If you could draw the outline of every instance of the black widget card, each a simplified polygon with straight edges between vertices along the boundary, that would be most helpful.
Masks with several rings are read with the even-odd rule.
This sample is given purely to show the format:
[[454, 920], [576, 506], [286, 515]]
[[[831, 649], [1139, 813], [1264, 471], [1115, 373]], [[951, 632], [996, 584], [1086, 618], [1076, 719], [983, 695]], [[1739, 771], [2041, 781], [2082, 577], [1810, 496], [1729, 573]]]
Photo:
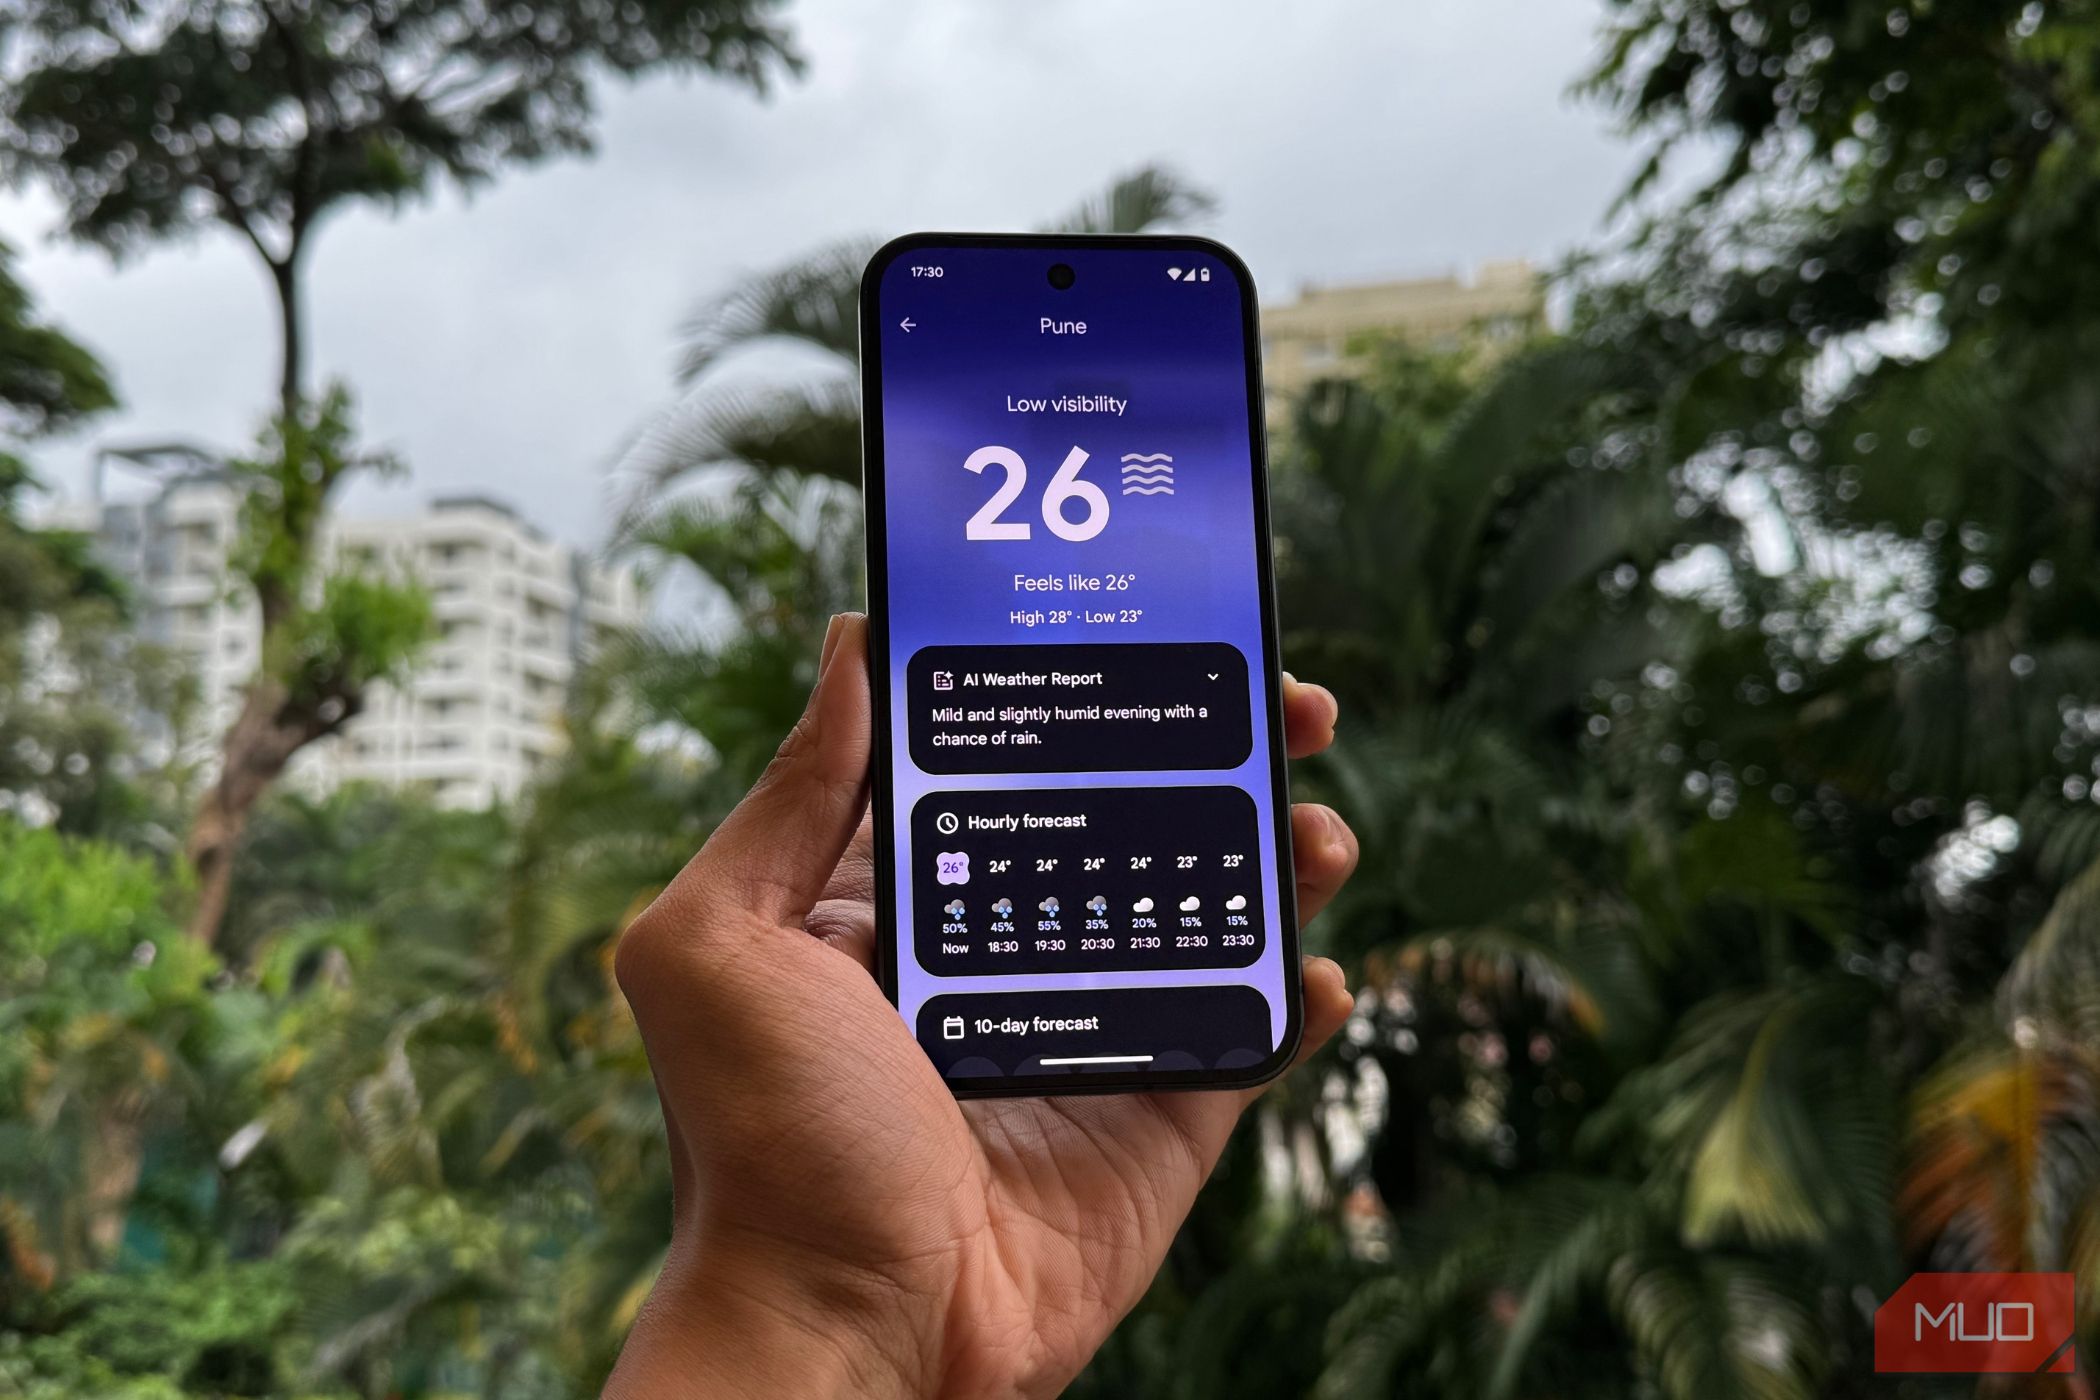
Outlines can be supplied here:
[[919, 1010], [917, 1036], [944, 1077], [993, 1078], [1011, 1075], [1050, 1076], [1123, 1071], [1183, 1072], [1244, 1069], [1265, 1059], [1272, 1045], [1268, 1005], [1258, 992], [1243, 985], [1089, 989], [943, 995], [931, 999]]
[[914, 950], [923, 968], [938, 976], [1242, 967], [1255, 963], [1266, 944], [1256, 808], [1244, 790], [1226, 786], [930, 793], [917, 802], [912, 815]]
[[1245, 762], [1253, 749], [1246, 658], [1232, 646], [1215, 643], [1091, 644], [926, 647], [913, 655], [906, 669], [906, 716], [913, 763], [932, 774], [1085, 772], [1232, 769]]

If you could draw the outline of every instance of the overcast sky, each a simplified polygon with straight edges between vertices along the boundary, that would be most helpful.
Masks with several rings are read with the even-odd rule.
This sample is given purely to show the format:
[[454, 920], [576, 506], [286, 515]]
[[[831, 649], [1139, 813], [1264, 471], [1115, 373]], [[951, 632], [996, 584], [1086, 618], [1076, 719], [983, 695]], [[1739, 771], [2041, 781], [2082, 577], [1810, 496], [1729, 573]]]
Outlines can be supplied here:
[[[1133, 165], [1167, 162], [1222, 201], [1207, 230], [1243, 253], [1269, 301], [1287, 300], [1300, 285], [1437, 273], [1511, 255], [1547, 261], [1597, 236], [1608, 203], [1634, 161], [1601, 112], [1566, 95], [1595, 48], [1600, 9], [1592, 0], [1306, 0], [1257, 8], [1208, 0], [1032, 0], [1028, 2], [805, 0], [788, 12], [810, 67], [764, 102], [722, 83], [665, 81], [603, 91], [599, 157], [513, 173], [469, 202], [450, 192], [392, 217], [360, 210], [323, 228], [309, 265], [315, 368], [356, 388], [367, 438], [403, 452], [414, 473], [406, 485], [355, 490], [346, 505], [357, 513], [401, 513], [431, 495], [470, 489], [506, 497], [536, 523], [578, 544], [596, 544], [607, 515], [606, 464], [629, 432], [669, 395], [674, 325], [694, 303], [799, 252], [845, 236], [927, 228], [1017, 229], [1056, 215]], [[126, 407], [76, 439], [39, 450], [44, 473], [77, 491], [94, 442], [180, 437], [229, 446], [247, 442], [272, 395], [274, 329], [262, 273], [229, 237], [210, 236], [113, 267], [102, 256], [49, 242], [53, 206], [36, 193], [0, 196], [0, 228], [43, 307], [112, 366]]]

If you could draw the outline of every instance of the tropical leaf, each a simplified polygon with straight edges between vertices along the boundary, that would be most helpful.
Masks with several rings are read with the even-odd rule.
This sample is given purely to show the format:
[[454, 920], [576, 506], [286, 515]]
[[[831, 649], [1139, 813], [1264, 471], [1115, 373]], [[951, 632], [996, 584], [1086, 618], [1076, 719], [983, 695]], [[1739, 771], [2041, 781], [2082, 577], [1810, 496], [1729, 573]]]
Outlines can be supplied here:
[[1583, 1032], [1597, 1036], [1605, 1031], [1605, 1013], [1597, 995], [1586, 985], [1579, 970], [1554, 947], [1515, 929], [1490, 927], [1435, 930], [1417, 935], [1399, 949], [1400, 966], [1420, 978], [1435, 977], [1448, 965], [1471, 986], [1507, 994], [1521, 991], [1539, 1000], [1550, 1010], [1567, 1015]]
[[689, 386], [731, 354], [768, 341], [784, 341], [850, 362], [857, 354], [859, 285], [861, 272], [877, 247], [873, 241], [856, 239], [826, 248], [769, 273], [752, 278], [724, 296], [697, 308], [679, 328], [678, 382]]
[[2000, 1015], [2008, 1026], [2024, 1022], [2029, 1036], [2040, 1034], [2089, 1044], [2100, 1027], [2100, 859], [2096, 859], [2062, 886], [2044, 917], [2019, 950], [1999, 987]]
[[1195, 223], [1211, 215], [1217, 208], [1215, 198], [1165, 167], [1145, 166], [1117, 178], [1104, 193], [1084, 202], [1051, 225], [1050, 232], [1087, 234], [1142, 233], [1163, 225]]
[[[657, 414], [619, 455], [614, 469], [622, 495], [621, 544], [634, 543], [649, 530], [652, 516], [695, 478], [725, 466], [763, 474], [784, 471], [857, 485], [860, 478], [859, 389], [853, 372], [858, 350], [860, 278], [877, 245], [873, 241], [852, 239], [752, 278], [694, 312], [681, 326], [677, 381], [685, 391], [679, 402]], [[1144, 167], [1123, 176], [1056, 226], [1058, 231], [1080, 233], [1132, 232], [1202, 218], [1214, 207], [1210, 197], [1164, 168]], [[792, 379], [744, 383], [722, 372], [751, 350], [769, 346], [791, 350], [813, 362]]]
[[1798, 1287], [1774, 1265], [1758, 1260], [1675, 1252], [1626, 1256], [1614, 1264], [1608, 1286], [1613, 1311], [1632, 1340], [1637, 1355], [1664, 1395], [1680, 1400], [1741, 1397], [1745, 1400], [1790, 1400], [1817, 1395], [1825, 1346], [1812, 1312], [1798, 1298]]
[[848, 485], [858, 485], [862, 474], [858, 389], [844, 380], [751, 389], [715, 385], [695, 392], [647, 426], [622, 455], [615, 473], [629, 479], [619, 532], [623, 545], [635, 542], [685, 481], [714, 467], [826, 477]]
[[1629, 1138], [1642, 1144], [1654, 1164], [1682, 1183], [1680, 1231], [1687, 1243], [1817, 1244], [1869, 1234], [1887, 1211], [1895, 1134], [1889, 1090], [1872, 1060], [1851, 1050], [1850, 1035], [1874, 1004], [1870, 987], [1848, 979], [1831, 978], [1798, 987], [1719, 995], [1686, 1015], [1676, 1040], [1653, 1064], [1629, 1074], [1608, 1105], [1583, 1126], [1582, 1144], [1594, 1153]]
[[2061, 1269], [2071, 1264], [2076, 1245], [2090, 1242], [2080, 1228], [2100, 1187], [2100, 1071], [2086, 1045], [2055, 1042], [2029, 1047], [1990, 1039], [1952, 1055], [1918, 1086], [1898, 1208], [1910, 1246], [1945, 1268], [1996, 1270]]

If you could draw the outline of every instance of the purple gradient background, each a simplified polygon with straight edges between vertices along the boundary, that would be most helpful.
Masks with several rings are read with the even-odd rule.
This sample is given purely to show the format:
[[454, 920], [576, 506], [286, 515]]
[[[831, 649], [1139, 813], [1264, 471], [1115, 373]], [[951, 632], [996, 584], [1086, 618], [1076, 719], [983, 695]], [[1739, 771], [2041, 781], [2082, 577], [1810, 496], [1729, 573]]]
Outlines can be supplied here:
[[[1256, 987], [1271, 1007], [1271, 1048], [1282, 1040], [1287, 1025], [1268, 728], [1240, 283], [1221, 261], [1186, 248], [1139, 249], [1072, 246], [1054, 254], [1042, 248], [916, 248], [892, 258], [878, 288], [889, 610], [889, 677], [894, 809], [898, 1001], [908, 1023], [926, 1000], [941, 993], [1239, 983]], [[912, 944], [910, 809], [929, 791], [1058, 789], [1214, 782], [1241, 786], [1255, 801], [1266, 920], [1264, 955], [1249, 968], [935, 978], [918, 964]], [[1254, 744], [1249, 761], [1231, 770], [932, 777], [910, 762], [904, 678], [909, 657], [928, 644], [1224, 641], [1247, 657]], [[1110, 521], [1095, 539], [1074, 544], [1052, 535], [1040, 516], [1043, 491], [1073, 445], [1090, 453], [1080, 476], [1108, 493]], [[966, 472], [965, 457], [990, 443], [1016, 450], [1028, 465], [1027, 486], [999, 518], [1032, 526], [1029, 540], [967, 541], [964, 524], [1005, 480], [1003, 468]], [[1011, 575], [1137, 573], [1130, 593], [1016, 593]], [[1174, 456], [1175, 495], [1121, 495], [1121, 455], [1159, 452]], [[1013, 609], [1142, 607], [1139, 623], [1021, 627], [1008, 620]], [[1053, 398], [1066, 392], [1128, 399], [1124, 416], [1007, 412], [1007, 397]], [[1050, 289], [1044, 271], [1061, 259], [1079, 274], [1071, 290]], [[1041, 334], [1042, 316], [1086, 322], [1084, 336]], [[1168, 278], [1167, 267], [1210, 268], [1210, 280], [1191, 285]], [[912, 267], [942, 266], [941, 278], [913, 277]], [[1070, 501], [1066, 518], [1082, 518], [1083, 503]]]

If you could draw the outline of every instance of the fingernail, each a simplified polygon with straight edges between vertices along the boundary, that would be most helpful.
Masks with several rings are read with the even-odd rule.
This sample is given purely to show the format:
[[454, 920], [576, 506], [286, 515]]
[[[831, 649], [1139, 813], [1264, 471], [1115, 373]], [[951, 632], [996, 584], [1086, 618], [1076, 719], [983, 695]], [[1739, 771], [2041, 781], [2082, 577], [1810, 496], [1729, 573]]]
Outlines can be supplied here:
[[818, 672], [820, 679], [827, 669], [842, 633], [845, 619], [843, 615], [833, 615], [830, 619], [820, 653]]
[[1343, 991], [1347, 992], [1347, 980], [1346, 975], [1338, 962], [1329, 957], [1314, 955], [1307, 958], [1304, 965], [1303, 980], [1307, 986], [1329, 974], [1322, 969], [1331, 969], [1332, 975]]

